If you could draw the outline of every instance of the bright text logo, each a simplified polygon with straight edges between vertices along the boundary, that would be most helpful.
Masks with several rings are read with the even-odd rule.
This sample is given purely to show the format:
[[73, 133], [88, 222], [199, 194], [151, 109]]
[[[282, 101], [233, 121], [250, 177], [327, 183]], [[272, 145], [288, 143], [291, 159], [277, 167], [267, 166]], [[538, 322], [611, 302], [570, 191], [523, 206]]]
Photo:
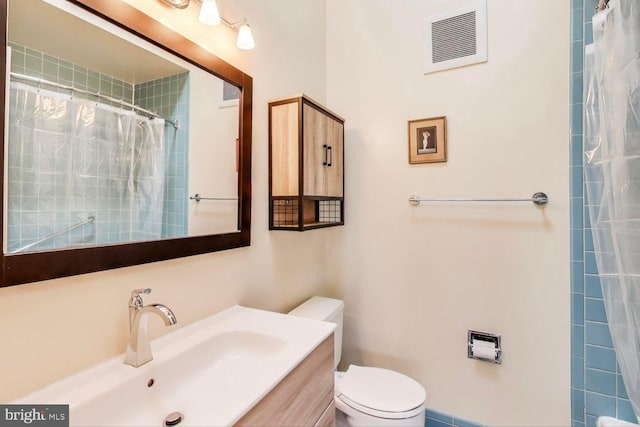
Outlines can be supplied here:
[[0, 427], [34, 426], [35, 427], [69, 427], [69, 405], [0, 405]]

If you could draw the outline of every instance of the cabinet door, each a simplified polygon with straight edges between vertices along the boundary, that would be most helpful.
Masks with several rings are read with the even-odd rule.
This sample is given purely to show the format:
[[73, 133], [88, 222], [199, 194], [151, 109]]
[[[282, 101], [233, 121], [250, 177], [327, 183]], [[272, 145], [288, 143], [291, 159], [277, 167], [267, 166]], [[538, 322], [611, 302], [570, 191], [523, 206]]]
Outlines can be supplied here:
[[297, 196], [299, 193], [299, 152], [298, 102], [292, 102], [287, 104], [278, 105], [271, 107], [271, 133], [270, 138], [272, 146], [271, 151], [272, 191], [272, 196]]
[[327, 117], [327, 134], [326, 143], [328, 146], [328, 163], [325, 169], [325, 180], [326, 196], [331, 197], [343, 197], [343, 160], [344, 140], [343, 124], [334, 119]]
[[328, 119], [326, 115], [314, 108], [306, 104], [303, 104], [303, 148], [304, 154], [303, 167], [304, 171], [303, 184], [303, 195], [308, 196], [326, 196], [325, 171], [324, 173], [327, 151], [326, 145], [327, 127], [327, 123]]

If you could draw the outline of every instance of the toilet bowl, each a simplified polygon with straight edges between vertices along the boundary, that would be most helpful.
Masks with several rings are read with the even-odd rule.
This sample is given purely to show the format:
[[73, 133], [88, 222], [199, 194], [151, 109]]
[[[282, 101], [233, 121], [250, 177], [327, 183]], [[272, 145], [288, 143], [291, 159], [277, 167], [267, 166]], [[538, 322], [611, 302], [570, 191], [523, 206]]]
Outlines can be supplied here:
[[[366, 367], [350, 365], [345, 373], [336, 371], [334, 400], [336, 408], [336, 426], [392, 426], [423, 427], [425, 420], [425, 401], [426, 393], [423, 387], [412, 378], [391, 370], [374, 367]], [[292, 315], [336, 323], [336, 329], [334, 334], [335, 352], [334, 366], [336, 369], [341, 357], [342, 343], [342, 324], [344, 303], [339, 300], [321, 297], [313, 297], [288, 313]]]

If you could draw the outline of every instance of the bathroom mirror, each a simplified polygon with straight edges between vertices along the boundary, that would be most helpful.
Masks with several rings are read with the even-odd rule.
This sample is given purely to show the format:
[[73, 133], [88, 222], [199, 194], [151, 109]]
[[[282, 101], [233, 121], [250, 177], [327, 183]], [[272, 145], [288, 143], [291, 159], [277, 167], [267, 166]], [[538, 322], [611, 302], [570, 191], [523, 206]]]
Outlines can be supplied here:
[[2, 286], [12, 285], [245, 246], [250, 244], [251, 78], [121, 0], [0, 0], [2, 19], [5, 24], [4, 109], [3, 168], [3, 250]]

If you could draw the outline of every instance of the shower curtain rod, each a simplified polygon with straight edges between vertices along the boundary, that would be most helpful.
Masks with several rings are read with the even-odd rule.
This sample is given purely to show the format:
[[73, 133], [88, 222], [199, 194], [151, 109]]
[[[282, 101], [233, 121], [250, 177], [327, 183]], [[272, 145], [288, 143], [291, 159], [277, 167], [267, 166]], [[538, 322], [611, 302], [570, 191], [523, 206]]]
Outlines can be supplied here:
[[81, 89], [47, 80], [13, 72], [9, 73], [13, 77], [20, 79], [60, 88], [106, 99], [111, 102], [117, 103], [124, 107], [126, 107], [134, 109], [144, 113], [154, 118], [161, 118], [167, 123], [171, 124], [175, 129], [179, 129], [180, 123], [176, 120], [172, 120], [166, 119], [153, 112], [120, 99], [116, 99], [106, 95]]

